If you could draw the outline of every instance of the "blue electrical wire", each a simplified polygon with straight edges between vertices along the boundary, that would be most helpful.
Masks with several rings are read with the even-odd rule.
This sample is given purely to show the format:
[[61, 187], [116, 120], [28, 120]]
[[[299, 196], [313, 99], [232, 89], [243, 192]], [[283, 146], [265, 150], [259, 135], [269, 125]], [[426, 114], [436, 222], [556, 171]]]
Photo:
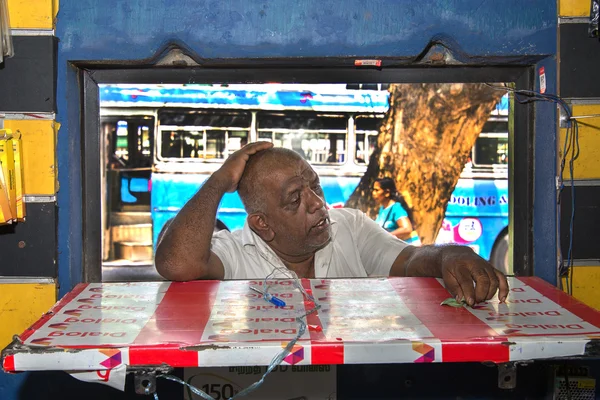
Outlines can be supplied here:
[[[291, 351], [293, 347], [306, 330], [306, 324], [302, 319], [310, 313], [317, 310], [313, 309], [311, 311], [301, 317], [297, 317], [296, 320], [300, 325], [298, 333], [294, 339], [292, 339], [280, 353], [272, 359], [266, 371], [259, 380], [251, 385], [235, 394], [234, 396], [229, 398], [230, 400], [247, 395], [257, 389], [261, 385], [262, 385], [265, 379], [283, 360]], [[173, 381], [181, 384], [189, 388], [194, 393], [206, 400], [217, 400], [205, 392], [173, 375], [162, 374], [156, 377]], [[154, 393], [155, 400], [158, 400], [158, 394]]]
[[[307, 293], [299, 282], [299, 277], [290, 277], [294, 282], [294, 286], [299, 289], [302, 295], [306, 297], [316, 305], [304, 314], [294, 319], [299, 325], [298, 333], [286, 346], [283, 350], [272, 359], [266, 371], [259, 380], [248, 387], [240, 391], [227, 400], [230, 400], [247, 395], [255, 390], [263, 383], [265, 379], [290, 353], [296, 343], [305, 334], [307, 325], [305, 319], [310, 315], [316, 312], [321, 308], [320, 304], [317, 304], [311, 294]], [[185, 386], [195, 394], [206, 400], [217, 400], [205, 392], [173, 375], [163, 374], [156, 377], [179, 383]], [[267, 279], [273, 275], [277, 268], [264, 278], [264, 294], [265, 300], [270, 288], [267, 284]], [[157, 393], [155, 391], [153, 399], [159, 400]]]
[[573, 146], [571, 159], [569, 160], [571, 187], [571, 212], [569, 245], [568, 257], [569, 263], [569, 268], [567, 272], [570, 276], [569, 289], [569, 294], [573, 294], [573, 261], [572, 254], [573, 240], [574, 226], [575, 204], [575, 196], [574, 173], [574, 162], [579, 156], [580, 151], [579, 142], [578, 122], [574, 120]]
[[571, 189], [571, 215], [569, 225], [569, 245], [567, 255], [567, 264], [565, 268], [560, 241], [560, 215], [561, 211], [559, 207], [558, 211], [559, 253], [559, 266], [558, 271], [560, 276], [566, 275], [567, 287], [568, 294], [572, 294], [573, 280], [572, 276], [573, 272], [573, 242], [575, 207], [574, 163], [580, 154], [578, 124], [577, 120], [573, 119], [571, 107], [559, 96], [551, 94], [542, 93], [530, 90], [519, 90], [507, 87], [503, 87], [485, 84], [493, 89], [512, 92], [516, 101], [522, 104], [537, 101], [547, 101], [556, 103], [564, 110], [566, 117], [566, 131], [561, 160], [560, 167], [557, 198], [557, 204], [560, 204], [560, 195], [564, 187], [564, 172], [569, 152], [571, 155], [569, 161], [569, 165]]

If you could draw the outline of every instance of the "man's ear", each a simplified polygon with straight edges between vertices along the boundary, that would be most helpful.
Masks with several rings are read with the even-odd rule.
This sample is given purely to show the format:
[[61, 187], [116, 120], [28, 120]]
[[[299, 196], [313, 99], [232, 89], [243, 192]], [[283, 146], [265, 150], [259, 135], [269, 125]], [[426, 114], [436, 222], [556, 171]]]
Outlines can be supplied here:
[[248, 216], [248, 223], [251, 229], [262, 239], [266, 242], [271, 242], [274, 238], [275, 234], [268, 224], [265, 215], [262, 213], [255, 213]]

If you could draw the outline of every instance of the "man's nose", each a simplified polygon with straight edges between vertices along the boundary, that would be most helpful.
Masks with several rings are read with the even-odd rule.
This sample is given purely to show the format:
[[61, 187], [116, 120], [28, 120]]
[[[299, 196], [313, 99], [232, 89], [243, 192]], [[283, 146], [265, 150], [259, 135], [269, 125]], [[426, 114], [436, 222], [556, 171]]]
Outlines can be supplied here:
[[325, 206], [324, 199], [317, 194], [313, 189], [309, 188], [307, 188], [308, 192], [307, 203], [308, 212], [313, 213], [321, 209]]

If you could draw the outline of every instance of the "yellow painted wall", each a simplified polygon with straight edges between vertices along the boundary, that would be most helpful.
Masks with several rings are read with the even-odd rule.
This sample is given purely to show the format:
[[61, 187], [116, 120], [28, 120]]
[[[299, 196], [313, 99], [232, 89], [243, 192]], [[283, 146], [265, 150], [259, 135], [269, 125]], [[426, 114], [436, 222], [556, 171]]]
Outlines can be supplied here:
[[[573, 270], [573, 296], [579, 300], [600, 311], [600, 266], [575, 266]], [[566, 281], [563, 277], [563, 287], [566, 293], [567, 292]]]
[[590, 16], [590, 0], [559, 0], [559, 16], [564, 17], [573, 17]]
[[50, 120], [4, 120], [4, 128], [11, 129], [13, 132], [20, 131], [22, 135], [23, 146], [24, 176], [24, 191], [25, 195], [55, 195], [57, 190], [57, 184], [56, 139], [57, 123]]
[[[3, 120], [3, 128], [21, 131], [23, 140], [24, 178], [24, 195], [55, 195], [57, 191], [57, 182], [56, 143], [58, 124], [53, 121], [41, 120]], [[35, 322], [54, 305], [57, 299], [57, 285], [53, 283], [32, 283], [36, 280], [32, 277], [31, 283], [11, 283], [7, 279], [0, 280], [0, 350], [10, 343], [14, 334], [20, 334]], [[10, 27], [14, 29], [47, 30], [54, 29], [59, 2], [58, 0], [8, 0]], [[0, 390], [2, 394], [6, 388], [11, 393], [11, 382], [3, 380]], [[10, 261], [0, 260], [0, 276], [2, 271], [1, 264]], [[49, 69], [54, 70], [54, 65], [47, 65]], [[32, 220], [24, 223], [35, 224]], [[20, 110], [25, 113], [31, 110]]]
[[58, 0], [8, 0], [8, 6], [11, 28], [30, 29], [54, 29], [56, 16], [58, 9]]
[[56, 285], [47, 283], [45, 284], [25, 283], [21, 284], [14, 284], [2, 283], [0, 286], [0, 350], [12, 341], [13, 335], [20, 334], [27, 328], [35, 322], [56, 303]]
[[[580, 153], [578, 158], [574, 163], [574, 179], [600, 179], [600, 116], [594, 118], [582, 119], [578, 120], [579, 128], [579, 137]], [[579, 105], [575, 104], [573, 107], [573, 115], [576, 116], [600, 114], [600, 104], [588, 105]], [[562, 157], [564, 147], [563, 145], [566, 133], [566, 129], [561, 129], [559, 141], [559, 156]], [[566, 179], [570, 178], [569, 166], [567, 162], [565, 169], [564, 178]]]
[[[580, 152], [579, 157], [574, 163], [574, 179], [600, 179], [600, 117], [578, 120], [579, 128], [579, 140]], [[574, 266], [573, 271], [573, 297], [600, 311], [600, 266]], [[590, 17], [590, 0], [558, 0], [558, 11], [559, 17]], [[575, 116], [600, 114], [600, 100], [597, 104], [590, 105], [576, 104], [571, 105]], [[558, 141], [559, 157], [563, 156], [566, 129], [560, 129]], [[571, 178], [568, 161], [564, 171], [564, 179], [567, 180]], [[566, 292], [566, 281], [563, 277], [562, 282]], [[558, 63], [560, 69], [560, 53]], [[582, 214], [581, 219], [586, 217]], [[585, 23], [585, 19], [581, 22]]]

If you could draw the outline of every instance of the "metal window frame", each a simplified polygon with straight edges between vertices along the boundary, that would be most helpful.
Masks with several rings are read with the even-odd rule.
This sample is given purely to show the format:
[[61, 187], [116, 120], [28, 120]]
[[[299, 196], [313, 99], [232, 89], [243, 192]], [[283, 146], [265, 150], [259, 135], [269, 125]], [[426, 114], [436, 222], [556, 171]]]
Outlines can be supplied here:
[[[282, 59], [275, 65], [271, 62], [256, 60], [232, 60], [212, 64], [208, 63], [201, 67], [174, 68], [166, 67], [129, 68], [117, 64], [113, 66], [85, 63], [73, 63], [78, 70], [81, 92], [81, 144], [83, 242], [83, 282], [100, 282], [102, 278], [101, 231], [100, 111], [99, 96], [99, 84], [133, 83], [138, 84], [167, 83], [259, 83], [263, 82], [312, 83], [457, 83], [496, 83], [513, 82], [516, 89], [533, 89], [534, 66], [495, 66], [393, 67], [378, 69], [362, 69], [348, 66], [348, 60], [340, 60], [332, 66], [331, 60], [307, 60], [299, 65], [298, 60], [288, 60]], [[526, 134], [513, 135], [512, 168], [509, 172], [512, 206], [510, 210], [509, 231], [511, 239], [512, 257], [516, 275], [525, 276], [533, 275], [533, 224], [534, 150], [534, 113], [533, 104], [515, 106], [514, 113], [514, 130]]]

